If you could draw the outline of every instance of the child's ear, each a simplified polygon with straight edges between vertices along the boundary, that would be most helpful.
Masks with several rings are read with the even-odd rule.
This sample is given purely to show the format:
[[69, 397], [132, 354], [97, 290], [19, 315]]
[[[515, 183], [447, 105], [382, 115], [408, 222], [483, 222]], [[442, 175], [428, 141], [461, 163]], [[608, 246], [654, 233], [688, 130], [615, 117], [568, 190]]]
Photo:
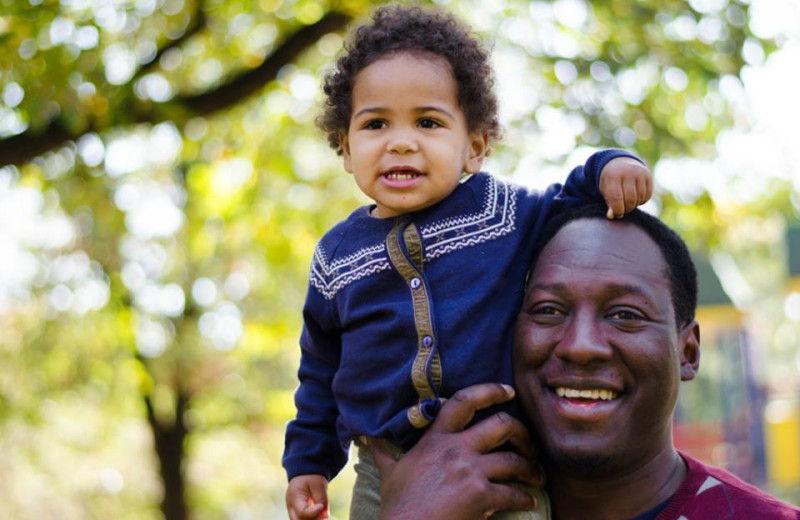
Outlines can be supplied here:
[[353, 173], [351, 161], [351, 157], [349, 145], [349, 141], [347, 136], [347, 132], [343, 131], [339, 133], [339, 137], [345, 170], [349, 173]]
[[465, 172], [472, 174], [480, 172], [482, 164], [488, 151], [489, 137], [487, 132], [483, 131], [476, 131], [469, 134], [470, 142], [469, 154], [465, 166]]

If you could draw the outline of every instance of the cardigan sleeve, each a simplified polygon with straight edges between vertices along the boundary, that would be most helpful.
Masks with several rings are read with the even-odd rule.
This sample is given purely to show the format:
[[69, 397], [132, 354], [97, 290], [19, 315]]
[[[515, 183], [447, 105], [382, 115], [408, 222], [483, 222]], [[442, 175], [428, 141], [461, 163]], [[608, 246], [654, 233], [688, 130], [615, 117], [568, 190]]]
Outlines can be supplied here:
[[295, 395], [296, 417], [287, 426], [283, 464], [289, 479], [297, 475], [318, 474], [331, 480], [347, 462], [347, 451], [337, 434], [337, 421], [339, 414], [332, 389], [333, 379], [339, 365], [341, 349], [341, 332], [334, 318], [331, 300], [325, 298], [310, 284], [303, 313], [304, 323], [300, 339], [301, 357], [298, 375], [300, 383]]
[[583, 165], [577, 166], [571, 171], [563, 185], [558, 183], [548, 186], [544, 192], [534, 193], [529, 193], [523, 198], [529, 202], [522, 204], [533, 211], [523, 211], [523, 225], [526, 229], [526, 234], [528, 238], [527, 244], [531, 246], [536, 242], [544, 226], [554, 216], [579, 204], [605, 202], [599, 188], [599, 183], [602, 170], [611, 160], [621, 157], [627, 157], [642, 162], [638, 157], [626, 151], [615, 149], [607, 149], [592, 154]]
[[556, 201], [563, 204], [574, 205], [580, 202], [605, 202], [599, 190], [599, 183], [602, 170], [611, 160], [622, 157], [627, 157], [642, 162], [638, 157], [626, 151], [615, 149], [607, 149], [592, 154], [587, 160], [584, 165], [575, 167], [570, 173], [564, 185], [556, 195]]

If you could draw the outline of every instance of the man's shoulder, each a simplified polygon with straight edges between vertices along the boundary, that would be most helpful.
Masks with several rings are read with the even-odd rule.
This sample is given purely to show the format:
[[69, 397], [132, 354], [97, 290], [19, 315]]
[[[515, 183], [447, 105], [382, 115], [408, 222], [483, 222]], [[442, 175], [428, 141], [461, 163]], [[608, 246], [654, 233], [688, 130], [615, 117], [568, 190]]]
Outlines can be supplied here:
[[777, 520], [800, 520], [800, 509], [779, 500], [742, 480], [724, 469], [705, 464], [685, 454], [681, 454], [688, 466], [689, 472], [683, 486], [676, 497], [677, 502], [681, 503], [679, 518], [690, 520], [703, 520], [711, 518], [729, 518], [733, 520], [745, 519], [752, 520], [764, 519]]

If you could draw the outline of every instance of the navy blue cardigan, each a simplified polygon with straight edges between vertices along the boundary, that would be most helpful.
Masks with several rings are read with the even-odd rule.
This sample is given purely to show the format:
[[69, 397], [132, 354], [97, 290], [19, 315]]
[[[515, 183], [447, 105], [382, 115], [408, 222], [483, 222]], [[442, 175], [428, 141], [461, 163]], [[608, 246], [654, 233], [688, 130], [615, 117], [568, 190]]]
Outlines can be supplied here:
[[511, 351], [514, 321], [522, 300], [526, 273], [531, 263], [532, 247], [549, 217], [582, 201], [602, 201], [598, 186], [601, 169], [613, 158], [631, 155], [616, 149], [594, 153], [583, 167], [574, 168], [564, 185], [554, 184], [541, 193], [512, 185], [483, 172], [470, 177], [442, 202], [411, 215], [383, 219], [370, 217], [371, 206], [361, 207], [325, 234], [316, 248], [312, 263], [301, 337], [300, 385], [295, 396], [297, 417], [288, 424], [283, 464], [289, 477], [317, 473], [331, 480], [346, 463], [348, 443], [359, 436], [380, 437], [407, 451], [417, 441], [444, 399], [463, 387], [484, 382], [513, 383]]

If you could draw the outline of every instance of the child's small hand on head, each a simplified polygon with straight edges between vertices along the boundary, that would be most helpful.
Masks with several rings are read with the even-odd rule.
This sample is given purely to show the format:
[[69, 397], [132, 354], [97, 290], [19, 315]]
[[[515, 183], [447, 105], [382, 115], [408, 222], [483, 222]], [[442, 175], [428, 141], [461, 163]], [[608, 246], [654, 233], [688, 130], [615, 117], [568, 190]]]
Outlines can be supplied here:
[[327, 479], [320, 475], [297, 475], [290, 480], [286, 495], [286, 503], [290, 520], [322, 520], [329, 517], [329, 513], [327, 501]]
[[653, 183], [652, 174], [644, 164], [630, 157], [617, 157], [606, 164], [601, 172], [599, 183], [599, 189], [609, 209], [607, 215], [608, 219], [620, 218], [646, 202], [651, 198], [653, 190]]

